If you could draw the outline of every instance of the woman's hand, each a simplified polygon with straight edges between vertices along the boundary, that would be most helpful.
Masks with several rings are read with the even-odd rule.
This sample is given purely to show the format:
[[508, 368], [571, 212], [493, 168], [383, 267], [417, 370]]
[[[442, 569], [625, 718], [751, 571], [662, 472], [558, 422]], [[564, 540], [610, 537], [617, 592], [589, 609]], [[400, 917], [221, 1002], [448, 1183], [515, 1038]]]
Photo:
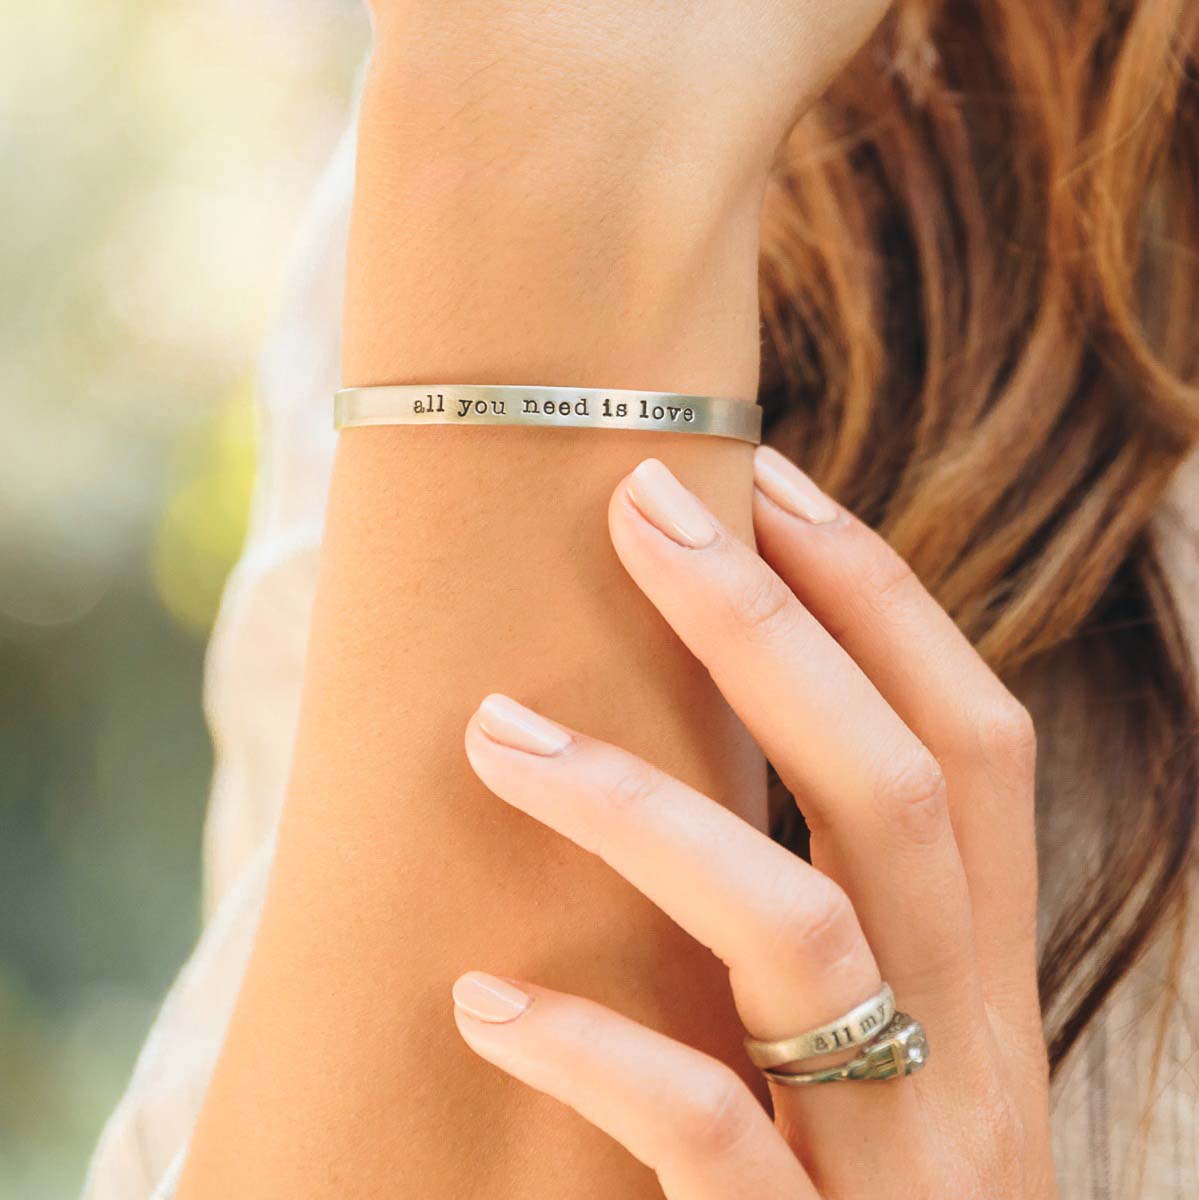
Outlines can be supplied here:
[[1055, 1195], [1048, 1122], [1048, 1083], [1035, 974], [1034, 740], [1028, 716], [889, 547], [772, 450], [761, 449], [755, 460], [754, 520], [762, 557], [732, 537], [656, 459], [644, 462], [617, 487], [609, 511], [611, 538], [628, 573], [713, 677], [797, 798], [812, 831], [811, 866], [692, 789], [626, 753], [545, 720], [504, 697], [489, 696], [468, 724], [465, 749], [476, 773], [501, 798], [599, 856], [727, 964], [739, 1015], [754, 1038], [780, 1039], [836, 1019], [890, 982], [898, 1007], [923, 1023], [931, 1049], [927, 1067], [891, 1081], [772, 1087], [774, 1122], [731, 1068], [584, 999], [472, 972], [454, 985], [458, 1029], [478, 1055], [571, 1106], [656, 1170], [669, 1200], [822, 1197], [1039, 1200]]

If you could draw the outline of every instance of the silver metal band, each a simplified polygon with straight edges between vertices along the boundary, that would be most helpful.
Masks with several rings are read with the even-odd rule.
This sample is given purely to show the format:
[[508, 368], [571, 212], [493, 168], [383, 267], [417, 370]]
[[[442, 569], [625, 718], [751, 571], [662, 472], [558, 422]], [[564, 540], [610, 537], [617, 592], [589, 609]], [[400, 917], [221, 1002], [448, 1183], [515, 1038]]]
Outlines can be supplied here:
[[889, 984], [884, 983], [880, 991], [837, 1020], [788, 1038], [770, 1041], [748, 1038], [744, 1042], [747, 1053], [754, 1065], [764, 1070], [822, 1055], [838, 1052], [878, 1036], [895, 1014], [894, 994]]
[[365, 426], [440, 424], [619, 429], [696, 434], [729, 438], [759, 444], [761, 435], [761, 410], [756, 403], [723, 398], [668, 393], [551, 387], [460, 385], [399, 385], [344, 389], [335, 394], [334, 424], [337, 429]]
[[906, 1013], [896, 1012], [887, 1025], [860, 1053], [847, 1062], [819, 1070], [794, 1073], [776, 1069], [765, 1069], [764, 1074], [774, 1083], [791, 1087], [811, 1084], [846, 1081], [885, 1081], [910, 1075], [925, 1065], [929, 1055], [928, 1039], [920, 1023]]

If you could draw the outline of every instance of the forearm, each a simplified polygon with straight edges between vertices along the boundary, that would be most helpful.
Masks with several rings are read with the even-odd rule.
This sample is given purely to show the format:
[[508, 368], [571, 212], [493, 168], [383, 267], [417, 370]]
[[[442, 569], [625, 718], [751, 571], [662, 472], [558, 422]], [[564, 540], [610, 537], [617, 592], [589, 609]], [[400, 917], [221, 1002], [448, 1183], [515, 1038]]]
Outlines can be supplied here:
[[[646, 107], [645, 94], [578, 61], [537, 23], [472, 22], [460, 13], [463, 25], [445, 46], [412, 15], [406, 27], [380, 36], [364, 96], [346, 299], [344, 371], [352, 384], [409, 381], [532, 383], [708, 392], [754, 399], [758, 369], [757, 253], [761, 179], [726, 166], [721, 125], [696, 114], [686, 126]], [[566, 23], [582, 20], [572, 6]]]
[[[516, 1093], [460, 1044], [449, 1016], [448, 987], [458, 972], [477, 965], [593, 995], [700, 1047], [732, 1058], [738, 1033], [719, 965], [596, 861], [562, 846], [490, 797], [467, 768], [461, 738], [468, 715], [489, 690], [505, 690], [570, 723], [627, 746], [761, 822], [761, 760], [699, 667], [625, 577], [608, 543], [604, 513], [614, 483], [648, 453], [667, 459], [719, 513], [749, 536], [749, 448], [723, 440], [601, 431], [431, 428], [349, 430], [341, 439], [330, 501], [296, 752], [270, 891], [251, 967], [190, 1155], [181, 1197], [386, 1195], [543, 1197], [657, 1194], [651, 1175], [565, 1110], [532, 1093]], [[616, 164], [547, 113], [544, 145], [506, 146], [488, 123], [488, 95], [452, 76], [470, 67], [448, 60], [435, 72], [383, 41], [364, 100], [346, 306], [346, 382], [505, 382], [671, 389], [753, 397], [757, 367], [756, 193], [736, 180], [709, 186], [647, 138]], [[464, 94], [472, 98], [471, 122], [461, 122]]]

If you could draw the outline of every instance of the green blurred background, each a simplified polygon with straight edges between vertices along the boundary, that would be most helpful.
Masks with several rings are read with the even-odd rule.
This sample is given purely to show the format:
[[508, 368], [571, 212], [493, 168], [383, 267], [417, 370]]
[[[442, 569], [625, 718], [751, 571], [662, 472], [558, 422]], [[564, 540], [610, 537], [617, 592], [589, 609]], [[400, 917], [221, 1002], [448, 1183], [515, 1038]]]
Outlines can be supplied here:
[[89, 1150], [124, 1084], [155, 1008], [198, 933], [201, 829], [211, 760], [201, 709], [202, 654], [224, 581], [243, 536], [254, 469], [253, 368], [290, 236], [309, 192], [346, 119], [353, 77], [366, 43], [366, 22], [356, 0], [44, 0], [30, 6], [9, 0], [4, 13], [5, 68], [0, 74], [0, 387], [4, 416], [0, 457], [0, 1198], [54, 1200], [78, 1194]]

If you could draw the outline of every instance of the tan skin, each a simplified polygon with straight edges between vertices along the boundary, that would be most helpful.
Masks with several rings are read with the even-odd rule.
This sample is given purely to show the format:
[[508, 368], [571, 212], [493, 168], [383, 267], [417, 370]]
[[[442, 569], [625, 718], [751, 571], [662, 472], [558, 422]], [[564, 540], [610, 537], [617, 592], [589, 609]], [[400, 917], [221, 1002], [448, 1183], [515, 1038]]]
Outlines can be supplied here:
[[[248, 975], [192, 1142], [179, 1197], [608, 1197], [778, 1195], [1051, 1196], [1043, 1058], [1032, 977], [1031, 757], [1023, 714], [879, 542], [845, 516], [818, 526], [791, 517], [755, 488], [752, 451], [738, 442], [664, 435], [497, 429], [376, 429], [343, 433], [336, 462], [294, 763], [269, 893]], [[652, 388], [753, 398], [757, 381], [756, 259], [759, 205], [775, 149], [798, 111], [869, 34], [883, 3], [703, 0], [681, 17], [676, 3], [388, 0], [376, 6], [376, 43], [362, 115], [344, 330], [346, 382], [507, 382]], [[937, 1060], [902, 1083], [779, 1092], [772, 1127], [763, 1084], [739, 1050], [744, 1027], [770, 1038], [831, 1017], [876, 987], [881, 971], [928, 1027]], [[681, 548], [646, 520], [654, 481], [633, 471], [649, 455], [666, 462], [716, 516], [721, 534], [705, 548]], [[566, 754], [537, 758], [500, 745], [477, 706], [489, 692], [503, 691], [579, 730]], [[757, 740], [811, 804], [816, 870], [764, 839], [764, 761]], [[535, 981], [536, 1002], [509, 1021], [481, 1020], [460, 974], [477, 967]], [[1012, 858], [1000, 864], [976, 836], [1000, 809]], [[896, 842], [885, 869], [854, 851], [864, 838]], [[997, 1066], [983, 1082], [952, 1068], [967, 1051]], [[898, 1158], [913, 1164], [880, 1190], [879, 1169]], [[916, 645], [932, 670], [918, 678], [904, 664]], [[879, 1121], [893, 1133], [864, 1142], [859, 1131]], [[1001, 912], [984, 902], [988, 888], [1014, 902]], [[755, 534], [785, 585], [749, 547]], [[874, 755], [845, 739], [857, 724]], [[602, 801], [654, 795], [652, 807]]]

